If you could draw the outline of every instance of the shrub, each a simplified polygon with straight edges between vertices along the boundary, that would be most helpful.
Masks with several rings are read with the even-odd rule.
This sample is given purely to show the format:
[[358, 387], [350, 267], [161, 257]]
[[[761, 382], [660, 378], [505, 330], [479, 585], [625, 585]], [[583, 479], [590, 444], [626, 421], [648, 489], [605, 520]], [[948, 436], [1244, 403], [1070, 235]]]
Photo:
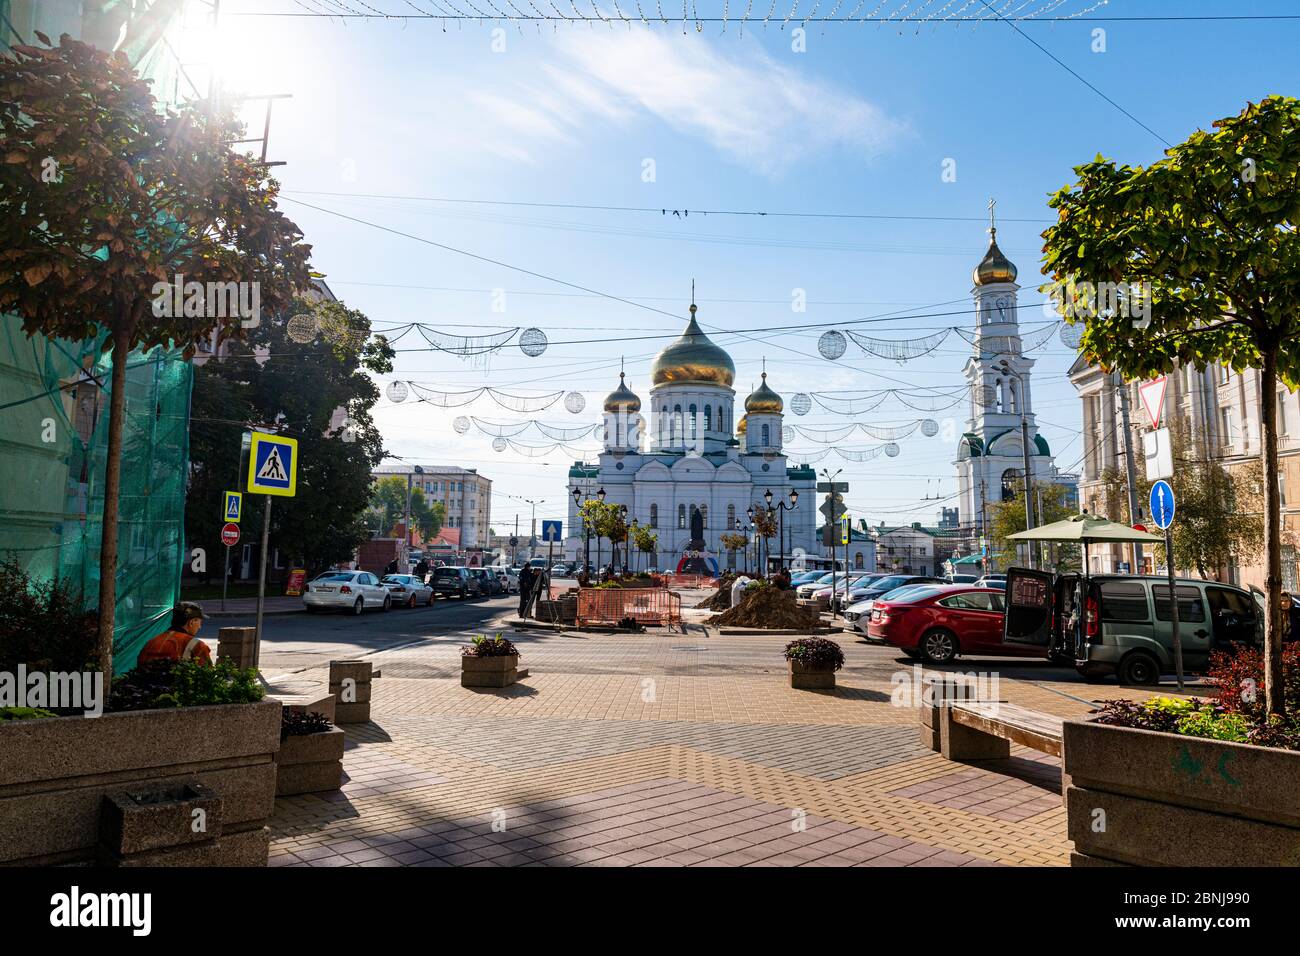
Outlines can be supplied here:
[[1230, 709], [1223, 701], [1156, 697], [1140, 703], [1128, 700], [1105, 701], [1100, 709], [1093, 712], [1098, 723], [1284, 749], [1300, 750], [1300, 727], [1290, 718], [1255, 716]]
[[286, 710], [282, 714], [281, 741], [293, 736], [303, 736], [330, 731], [334, 726], [324, 714], [317, 712], [306, 713], [298, 711], [290, 711]]
[[464, 656], [490, 657], [516, 655], [518, 651], [514, 644], [499, 633], [495, 638], [488, 638], [482, 635], [473, 638], [471, 644], [461, 649]]
[[57, 717], [56, 713], [41, 708], [21, 707], [0, 707], [0, 722]]
[[130, 672], [114, 680], [108, 710], [119, 711], [256, 702], [264, 697], [264, 691], [258, 681], [256, 669], [240, 670], [226, 660], [210, 666], [194, 661], [169, 662], [163, 661], [139, 665]]
[[97, 653], [97, 614], [93, 611], [87, 611], [67, 586], [58, 580], [45, 583], [34, 582], [12, 557], [0, 561], [0, 671], [15, 672], [20, 663], [32, 670], [73, 672], [98, 670]]
[[[1264, 719], [1266, 703], [1264, 692], [1264, 664], [1262, 651], [1255, 648], [1243, 648], [1234, 652], [1216, 651], [1212, 655], [1208, 678], [1217, 687], [1218, 701], [1227, 712], [1246, 715], [1257, 723]], [[1283, 646], [1283, 693], [1287, 712], [1293, 721], [1300, 716], [1300, 643]]]
[[784, 653], [787, 661], [796, 661], [808, 667], [820, 668], [841, 669], [844, 663], [843, 652], [839, 645], [833, 641], [822, 638], [799, 638], [787, 644]]

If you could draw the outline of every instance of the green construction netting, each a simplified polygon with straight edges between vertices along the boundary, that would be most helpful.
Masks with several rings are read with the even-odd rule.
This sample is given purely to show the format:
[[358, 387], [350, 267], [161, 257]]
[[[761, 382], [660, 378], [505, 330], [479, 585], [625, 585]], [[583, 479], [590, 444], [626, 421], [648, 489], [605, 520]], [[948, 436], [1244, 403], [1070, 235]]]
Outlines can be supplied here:
[[[88, 609], [97, 605], [111, 356], [100, 352], [103, 336], [83, 342], [25, 336], [18, 318], [0, 315], [0, 554], [13, 556], [39, 581], [57, 577], [71, 586]], [[183, 520], [188, 458], [188, 420], [193, 368], [176, 351], [157, 350], [132, 354], [128, 367], [121, 473], [119, 550], [114, 652], [115, 672], [129, 670], [144, 642], [165, 628], [169, 613], [178, 598], [181, 567], [184, 560]]]

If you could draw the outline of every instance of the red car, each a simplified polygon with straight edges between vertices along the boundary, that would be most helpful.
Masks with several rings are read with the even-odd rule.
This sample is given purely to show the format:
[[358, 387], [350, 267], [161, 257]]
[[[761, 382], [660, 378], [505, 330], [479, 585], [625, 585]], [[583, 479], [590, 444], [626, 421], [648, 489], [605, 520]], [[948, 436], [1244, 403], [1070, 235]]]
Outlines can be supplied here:
[[886, 642], [901, 649], [910, 656], [922, 658], [931, 663], [945, 663], [960, 655], [1004, 655], [1022, 657], [1044, 657], [1041, 647], [1003, 643], [1004, 591], [962, 585], [928, 587], [911, 592], [894, 601], [875, 603], [867, 629], [869, 638]]

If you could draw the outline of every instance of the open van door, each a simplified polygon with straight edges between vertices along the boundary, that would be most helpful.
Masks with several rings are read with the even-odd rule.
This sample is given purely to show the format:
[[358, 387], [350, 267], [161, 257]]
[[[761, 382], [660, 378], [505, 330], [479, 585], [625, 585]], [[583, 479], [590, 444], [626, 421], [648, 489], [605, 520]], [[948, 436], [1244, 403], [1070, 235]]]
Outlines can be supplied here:
[[1003, 640], [1005, 644], [1041, 646], [1046, 657], [1051, 649], [1054, 635], [1055, 587], [1055, 575], [1051, 572], [1012, 567], [1007, 573], [1006, 603]]

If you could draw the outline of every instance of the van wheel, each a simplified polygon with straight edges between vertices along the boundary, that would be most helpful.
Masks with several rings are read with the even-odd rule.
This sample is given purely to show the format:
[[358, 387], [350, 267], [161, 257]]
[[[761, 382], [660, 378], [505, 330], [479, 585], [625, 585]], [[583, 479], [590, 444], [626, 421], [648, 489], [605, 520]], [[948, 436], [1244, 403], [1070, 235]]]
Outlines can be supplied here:
[[353, 606], [353, 610], [352, 612], [354, 616], [358, 616], [362, 614], [364, 606], [364, 599], [359, 596]]
[[1148, 654], [1141, 652], [1133, 652], [1122, 660], [1118, 669], [1119, 684], [1126, 685], [1150, 686], [1158, 684], [1160, 675], [1158, 662]]
[[955, 635], [951, 631], [939, 630], [935, 630], [925, 633], [920, 642], [920, 651], [925, 660], [933, 664], [942, 664], [950, 662], [957, 654], [957, 643]]

